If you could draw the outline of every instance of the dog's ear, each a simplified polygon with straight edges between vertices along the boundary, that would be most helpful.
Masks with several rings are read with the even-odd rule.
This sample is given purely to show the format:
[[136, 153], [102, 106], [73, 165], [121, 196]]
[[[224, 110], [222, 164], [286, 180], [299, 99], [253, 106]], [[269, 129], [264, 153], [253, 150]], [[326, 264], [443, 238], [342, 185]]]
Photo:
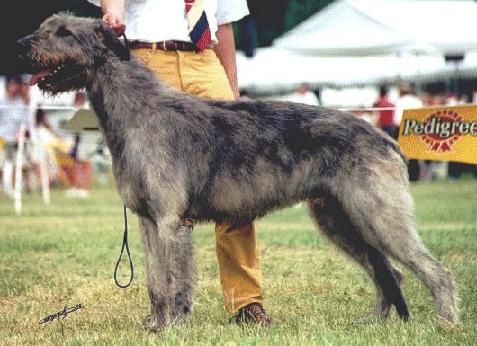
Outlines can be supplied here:
[[100, 24], [96, 27], [95, 31], [97, 36], [102, 40], [104, 45], [112, 51], [119, 57], [121, 61], [130, 61], [130, 51], [118, 38], [114, 31], [108, 26], [104, 22], [100, 22]]

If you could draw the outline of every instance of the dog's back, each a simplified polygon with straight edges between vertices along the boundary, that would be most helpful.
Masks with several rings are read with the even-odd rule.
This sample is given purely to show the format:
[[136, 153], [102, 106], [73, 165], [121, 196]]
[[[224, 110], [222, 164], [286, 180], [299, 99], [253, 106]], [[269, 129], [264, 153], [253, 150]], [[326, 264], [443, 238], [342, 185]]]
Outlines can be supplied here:
[[190, 167], [190, 178], [192, 183], [187, 216], [200, 220], [230, 219], [238, 222], [254, 219], [272, 210], [293, 204], [304, 199], [312, 199], [341, 184], [340, 179], [349, 175], [362, 174], [364, 180], [369, 174], [369, 166], [374, 162], [386, 162], [388, 166], [396, 166], [393, 172], [401, 172], [405, 162], [395, 153], [400, 154], [398, 147], [391, 138], [355, 116], [329, 109], [285, 102], [261, 101], [249, 101], [229, 102], [207, 101], [207, 108], [201, 112], [197, 112], [192, 116], [200, 119], [202, 135], [191, 136], [198, 139], [189, 145], [190, 163], [206, 161], [207, 179], [202, 179], [203, 175], [197, 173], [197, 167]]

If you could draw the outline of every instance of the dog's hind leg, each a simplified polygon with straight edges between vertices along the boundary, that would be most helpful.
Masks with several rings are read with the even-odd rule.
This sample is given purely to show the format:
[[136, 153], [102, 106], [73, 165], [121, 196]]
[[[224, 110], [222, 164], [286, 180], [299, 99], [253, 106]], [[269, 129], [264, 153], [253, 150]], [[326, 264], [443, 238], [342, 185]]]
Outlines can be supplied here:
[[147, 325], [153, 331], [159, 331], [165, 326], [179, 320], [191, 311], [193, 282], [192, 275], [191, 235], [190, 228], [186, 226], [176, 217], [170, 217], [162, 218], [158, 224], [149, 218], [140, 217], [140, 225], [146, 256], [147, 284], [151, 303], [151, 314], [148, 318]]
[[434, 297], [438, 316], [450, 323], [458, 323], [457, 302], [454, 282], [450, 271], [433, 257], [429, 253], [421, 241], [416, 231], [412, 211], [412, 199], [409, 189], [404, 164], [399, 175], [390, 175], [384, 174], [386, 166], [381, 167], [381, 174], [368, 175], [369, 179], [362, 178], [360, 183], [351, 179], [340, 187], [348, 198], [343, 202], [344, 206], [354, 223], [358, 224], [359, 229], [365, 231], [361, 235], [373, 246], [386, 254], [395, 258], [415, 272], [429, 289]]
[[391, 243], [385, 245], [391, 255], [407, 266], [418, 275], [431, 292], [436, 303], [437, 315], [447, 322], [453, 324], [458, 322], [458, 318], [457, 299], [455, 289], [455, 284], [451, 272], [432, 256], [428, 252], [419, 240], [414, 241], [410, 239], [400, 243]]
[[[408, 217], [409, 213], [401, 208], [395, 208], [392, 217], [384, 218], [387, 213], [382, 213], [383, 219], [378, 222], [374, 221], [374, 228], [372, 232], [377, 241], [381, 250], [395, 258], [415, 272], [432, 293], [436, 304], [437, 315], [441, 318], [449, 323], [458, 323], [457, 299], [455, 289], [455, 284], [451, 272], [431, 255], [422, 243], [415, 229], [413, 220]], [[389, 207], [383, 205], [383, 209]]]
[[408, 308], [401, 290], [400, 285], [402, 278], [400, 271], [393, 267], [386, 257], [362, 238], [336, 199], [330, 196], [314, 200], [309, 203], [312, 215], [318, 224], [321, 231], [337, 246], [363, 267], [363, 268], [372, 279], [376, 287], [377, 299], [372, 316], [373, 319], [387, 318], [389, 316], [391, 305], [394, 304], [400, 317], [406, 321], [409, 317]]

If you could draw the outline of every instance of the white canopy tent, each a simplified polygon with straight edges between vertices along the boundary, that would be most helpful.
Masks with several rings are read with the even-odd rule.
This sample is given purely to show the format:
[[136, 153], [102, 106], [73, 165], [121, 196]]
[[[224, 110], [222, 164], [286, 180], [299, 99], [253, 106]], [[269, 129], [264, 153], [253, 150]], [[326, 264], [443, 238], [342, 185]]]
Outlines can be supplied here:
[[[477, 27], [473, 24], [477, 15], [477, 2], [466, 0], [341, 0], [333, 3], [294, 29], [275, 40], [272, 48], [259, 49], [253, 60], [238, 55], [239, 82], [242, 87], [265, 91], [290, 90], [294, 85], [304, 82], [319, 86], [347, 87], [405, 80], [430, 81], [458, 76], [468, 78], [477, 76], [477, 54], [470, 52], [477, 49]], [[445, 64], [444, 54], [457, 55], [465, 53], [465, 58], [459, 65]]]
[[438, 53], [443, 54], [462, 54], [468, 51], [477, 49], [477, 28], [474, 23], [477, 16], [477, 2], [465, 0], [341, 0], [333, 3], [303, 23], [274, 41], [274, 47], [287, 49], [302, 54], [324, 56], [364, 56], [394, 54], [405, 52], [420, 54]]
[[237, 54], [237, 62], [239, 86], [243, 88], [253, 89], [259, 92], [290, 90], [296, 85], [305, 82], [317, 86], [323, 86], [344, 87], [375, 84], [384, 81], [394, 81], [418, 75], [431, 75], [444, 67], [444, 58], [437, 56], [422, 56], [417, 59], [413, 56], [405, 55], [400, 57], [394, 56], [364, 57], [321, 57], [301, 56], [283, 49], [271, 48], [257, 49], [257, 55], [253, 58], [247, 58], [241, 54]]

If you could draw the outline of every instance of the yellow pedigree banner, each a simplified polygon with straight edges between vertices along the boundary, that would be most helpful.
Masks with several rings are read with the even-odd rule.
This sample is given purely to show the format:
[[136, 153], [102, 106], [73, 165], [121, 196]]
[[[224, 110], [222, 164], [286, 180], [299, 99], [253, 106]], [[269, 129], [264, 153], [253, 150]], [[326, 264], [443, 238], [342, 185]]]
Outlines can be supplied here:
[[477, 105], [468, 105], [464, 106], [455, 106], [430, 108], [414, 109], [405, 110], [401, 122], [398, 141], [401, 149], [408, 158], [416, 159], [442, 161], [452, 161], [477, 164]]

